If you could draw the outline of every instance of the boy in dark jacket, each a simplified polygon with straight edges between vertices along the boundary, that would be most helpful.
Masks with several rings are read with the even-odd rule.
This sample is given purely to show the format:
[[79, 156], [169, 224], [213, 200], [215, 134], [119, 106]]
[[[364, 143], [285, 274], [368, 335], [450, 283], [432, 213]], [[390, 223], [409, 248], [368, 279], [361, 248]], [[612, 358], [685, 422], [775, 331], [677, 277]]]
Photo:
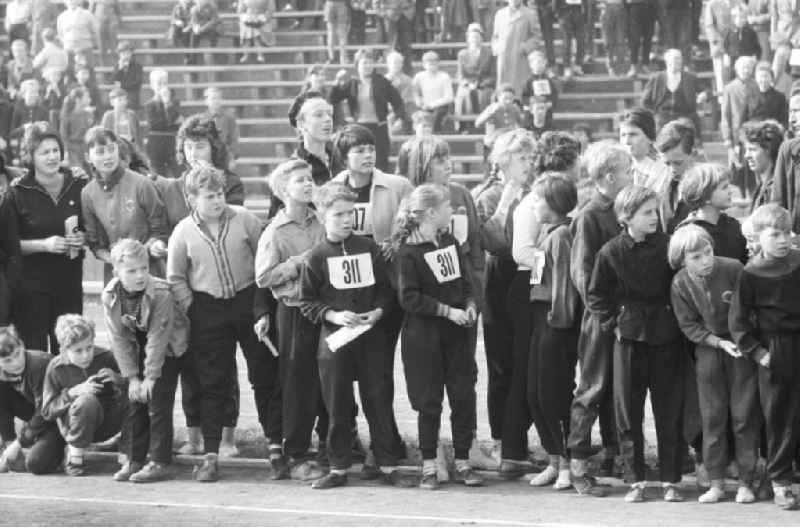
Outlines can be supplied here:
[[646, 395], [650, 389], [658, 441], [659, 469], [665, 501], [674, 502], [683, 500], [677, 485], [681, 481], [682, 453], [685, 448], [682, 437], [683, 393], [683, 349], [680, 345], [680, 332], [670, 305], [670, 289], [673, 273], [667, 262], [668, 236], [659, 232], [658, 195], [646, 187], [632, 185], [622, 190], [615, 200], [614, 209], [625, 230], [604, 245], [598, 254], [587, 294], [587, 309], [598, 316], [601, 330], [616, 337], [614, 345], [613, 390], [621, 452], [628, 476], [634, 482], [625, 498], [625, 502], [640, 502], [645, 500], [645, 474], [643, 424]]
[[[383, 376], [387, 339], [382, 326], [377, 323], [391, 308], [393, 293], [382, 254], [375, 242], [368, 238], [352, 234], [356, 194], [341, 183], [329, 182], [319, 190], [315, 205], [325, 227], [325, 239], [312, 249], [302, 270], [300, 289], [300, 308], [303, 314], [313, 322], [322, 325], [318, 361], [323, 397], [330, 421], [327, 444], [331, 470], [328, 475], [314, 482], [312, 489], [327, 489], [347, 484], [347, 470], [351, 464], [353, 390], [352, 383], [357, 380], [378, 466], [389, 482], [405, 486], [405, 482], [397, 471], [392, 428], [393, 411], [386, 393], [388, 387]], [[348, 332], [353, 332], [349, 340], [334, 340]]]
[[68, 447], [68, 454], [65, 472], [71, 476], [82, 476], [88, 473], [84, 460], [84, 453], [91, 443], [107, 440], [120, 432], [126, 411], [127, 401], [124, 389], [125, 379], [120, 375], [118, 366], [111, 352], [94, 345], [95, 332], [93, 324], [79, 315], [67, 314], [58, 318], [55, 331], [62, 353], [50, 362], [45, 375], [43, 393], [42, 414], [45, 419], [57, 422]]
[[790, 213], [779, 205], [772, 203], [757, 208], [749, 220], [753, 235], [757, 238], [760, 246], [758, 254], [745, 266], [733, 295], [729, 316], [730, 331], [739, 351], [758, 363], [758, 386], [765, 420], [767, 440], [767, 475], [772, 481], [775, 504], [785, 509], [796, 509], [799, 503], [791, 488], [793, 473], [792, 466], [800, 437], [800, 301], [800, 252], [791, 248], [792, 224]]
[[115, 84], [120, 88], [126, 91], [128, 95], [128, 105], [131, 110], [138, 111], [140, 107], [140, 98], [141, 90], [144, 80], [142, 67], [136, 60], [133, 55], [134, 50], [132, 44], [128, 41], [121, 41], [117, 47], [118, 61], [115, 65], [112, 77]]

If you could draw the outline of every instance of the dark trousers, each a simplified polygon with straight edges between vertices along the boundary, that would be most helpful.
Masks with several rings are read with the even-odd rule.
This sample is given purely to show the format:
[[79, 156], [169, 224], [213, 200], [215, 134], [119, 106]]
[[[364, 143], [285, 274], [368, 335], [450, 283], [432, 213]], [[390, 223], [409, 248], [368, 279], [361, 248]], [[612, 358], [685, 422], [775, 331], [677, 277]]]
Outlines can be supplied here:
[[179, 176], [179, 171], [175, 157], [175, 132], [151, 132], [147, 135], [146, 142], [146, 152], [151, 162], [151, 168], [153, 172], [168, 178], [175, 178]]
[[358, 381], [360, 397], [368, 424], [376, 463], [380, 466], [395, 466], [397, 461], [392, 450], [394, 445], [392, 430], [393, 412], [388, 402], [387, 389], [385, 380], [386, 338], [379, 325], [360, 336], [354, 341], [332, 353], [324, 340], [332, 331], [323, 325], [319, 340], [318, 363], [323, 400], [328, 411], [330, 423], [327, 442], [330, 465], [332, 469], [345, 470], [351, 466], [353, 408], [355, 404], [352, 382]]
[[254, 322], [252, 310], [255, 287], [251, 286], [239, 292], [231, 299], [216, 299], [207, 294], [195, 292], [193, 303], [189, 310], [191, 328], [187, 367], [183, 373], [193, 377], [200, 391], [201, 426], [207, 453], [218, 453], [230, 386], [230, 379], [235, 376], [235, 356], [237, 343], [241, 346], [248, 366], [248, 378], [253, 389], [259, 421], [269, 442], [280, 443], [282, 435], [281, 428], [281, 402], [277, 360], [262, 343], [258, 341], [253, 329]]
[[401, 348], [408, 394], [411, 406], [418, 414], [418, 426], [419, 442], [423, 460], [435, 459], [438, 443], [444, 392], [446, 387], [450, 407], [453, 444], [456, 459], [467, 459], [473, 436], [476, 410], [476, 396], [477, 366], [469, 345], [469, 330], [440, 317], [420, 316], [408, 314], [401, 333]]
[[659, 22], [662, 29], [661, 34], [664, 38], [663, 42], [659, 42], [661, 49], [677, 49], [681, 51], [684, 61], [688, 62], [691, 58], [691, 49], [692, 13], [691, 9], [668, 9], [661, 10]]
[[[0, 383], [0, 437], [5, 443], [18, 439], [21, 446], [29, 449], [26, 459], [26, 469], [33, 474], [43, 474], [56, 471], [59, 467], [64, 455], [65, 442], [55, 422], [44, 421], [40, 416], [34, 417], [35, 413], [34, 404], [26, 399], [16, 390], [6, 383]], [[17, 437], [14, 425], [14, 417], [23, 420], [25, 424]]]
[[161, 369], [161, 375], [156, 381], [153, 388], [151, 399], [146, 403], [130, 401], [128, 405], [128, 411], [122, 430], [122, 443], [120, 451], [125, 453], [130, 461], [144, 463], [149, 452], [151, 461], [160, 463], [169, 464], [172, 459], [172, 447], [174, 431], [173, 424], [173, 409], [178, 377], [179, 367], [178, 358], [167, 356]]
[[[192, 373], [194, 369], [193, 365], [194, 357], [191, 353], [186, 353], [178, 359], [180, 376], [181, 392], [181, 404], [186, 420], [186, 427], [200, 427], [202, 414], [200, 401], [202, 394], [202, 388], [196, 375]], [[233, 369], [230, 373], [230, 378], [225, 382], [228, 392], [224, 405], [224, 413], [222, 417], [222, 427], [236, 428], [239, 416], [240, 398], [238, 376], [238, 369], [235, 364]]]
[[44, 351], [49, 351], [56, 356], [59, 352], [59, 346], [54, 331], [56, 319], [61, 315], [71, 313], [81, 314], [83, 310], [83, 292], [81, 283], [70, 283], [66, 280], [62, 287], [46, 291], [23, 290], [17, 297], [13, 311], [13, 316], [21, 337], [27, 348]]
[[625, 46], [626, 36], [628, 32], [627, 25], [627, 13], [624, 6], [620, 4], [611, 4], [604, 7], [600, 18], [604, 42], [606, 49], [608, 64], [612, 67], [616, 68], [625, 62]]
[[319, 420], [318, 433], [320, 442], [326, 442], [328, 433], [328, 415], [322, 399], [317, 354], [319, 338], [319, 328], [302, 315], [299, 308], [288, 306], [279, 300], [276, 314], [282, 399], [282, 424], [284, 453], [294, 459], [307, 455], [311, 442], [311, 435], [314, 428], [315, 421]]
[[550, 66], [554, 66], [556, 62], [554, 40], [555, 40], [554, 29], [555, 16], [552, 7], [552, 3], [547, 0], [536, 0], [536, 7], [538, 14], [547, 60]]
[[552, 303], [534, 302], [532, 306], [533, 322], [533, 333], [528, 362], [528, 403], [532, 419], [535, 425], [543, 447], [549, 455], [567, 456], [566, 439], [569, 433], [570, 407], [575, 386], [575, 369], [577, 357], [578, 330], [571, 328], [564, 329], [552, 327], [548, 322], [548, 315], [552, 308]]
[[758, 366], [758, 378], [761, 403], [765, 419], [767, 442], [767, 474], [773, 482], [782, 485], [790, 485], [793, 475], [792, 466], [800, 441], [800, 335], [796, 334], [769, 337], [768, 347], [771, 356], [769, 368]]
[[412, 50], [411, 46], [414, 38], [414, 27], [413, 20], [409, 20], [402, 14], [398, 19], [394, 21], [387, 17], [381, 18], [384, 36], [384, 42], [389, 45], [390, 49], [397, 51], [403, 55], [404, 59], [404, 65], [403, 69], [405, 73], [410, 74], [412, 67]]
[[582, 321], [580, 334], [578, 340], [579, 379], [570, 410], [570, 432], [567, 444], [571, 457], [577, 459], [586, 459], [594, 453], [591, 447], [591, 432], [595, 421], [599, 415], [602, 441], [603, 445], [609, 453], [615, 453], [618, 449], [616, 422], [614, 414], [612, 382], [613, 384], [613, 349], [614, 335], [601, 329], [598, 317], [585, 310]]
[[[387, 355], [384, 361], [384, 380], [386, 387], [386, 394], [391, 414], [391, 423], [393, 439], [393, 452], [396, 458], [401, 459], [405, 458], [407, 454], [405, 444], [399, 432], [393, 407], [395, 394], [394, 371], [396, 349], [405, 315], [396, 297], [389, 312], [378, 323], [386, 338], [386, 351]], [[356, 405], [354, 417], [358, 410]], [[353, 426], [355, 427], [355, 420]]]
[[176, 27], [174, 30], [172, 40], [174, 47], [179, 48], [189, 48], [192, 44], [192, 32], [184, 32], [180, 30], [182, 29]]
[[366, 20], [367, 16], [366, 11], [351, 9], [350, 12], [350, 25], [348, 39], [348, 43], [351, 45], [364, 45], [366, 42]]
[[614, 342], [614, 399], [621, 451], [627, 466], [631, 468], [636, 482], [645, 480], [644, 444], [643, 430], [644, 406], [649, 388], [658, 444], [659, 473], [661, 481], [667, 483], [676, 483], [681, 480], [682, 457], [685, 450], [685, 444], [682, 435], [683, 400], [684, 395], [683, 370], [684, 353], [678, 343], [665, 346], [651, 346], [646, 343], [621, 339]]
[[376, 166], [380, 171], [389, 172], [389, 161], [390, 141], [388, 129], [388, 126], [385, 122], [381, 124], [377, 123], [358, 123], [372, 131], [375, 140], [376, 162]]
[[443, 133], [443, 128], [445, 121], [448, 116], [450, 112], [451, 105], [447, 104], [433, 108], [432, 112], [434, 121], [433, 125], [433, 129], [434, 133]]
[[649, 58], [651, 50], [655, 23], [656, 19], [656, 11], [653, 6], [647, 3], [636, 3], [627, 6], [628, 16], [628, 40], [632, 65], [641, 63], [645, 65], [649, 64]]
[[532, 422], [527, 396], [528, 392], [527, 387], [528, 361], [533, 329], [532, 325], [533, 319], [532, 305], [529, 300], [530, 290], [530, 271], [517, 271], [509, 288], [507, 309], [510, 316], [513, 330], [511, 384], [506, 401], [505, 413], [503, 422], [502, 455], [503, 459], [522, 460], [528, 458], [528, 431]]
[[581, 65], [583, 61], [585, 40], [584, 33], [584, 15], [580, 6], [567, 6], [559, 11], [559, 20], [564, 36], [563, 47], [564, 45], [564, 51], [563, 61], [564, 67], [569, 67], [572, 63], [572, 45], [574, 41], [576, 48], [575, 55], [575, 65]]
[[511, 382], [513, 363], [512, 344], [513, 346], [512, 327], [507, 309], [507, 298], [510, 285], [516, 271], [516, 263], [510, 258], [503, 258], [491, 255], [487, 257], [485, 275], [485, 308], [482, 315], [484, 339], [488, 378], [487, 398], [489, 425], [493, 439], [501, 439], [505, 409]]
[[757, 459], [761, 424], [758, 396], [758, 384], [757, 365], [749, 358], [734, 358], [722, 350], [697, 345], [695, 365], [703, 433], [703, 461], [711, 479], [723, 480], [729, 460], [729, 424], [731, 425], [735, 447], [735, 458], [739, 467], [741, 482], [749, 484], [753, 482]]

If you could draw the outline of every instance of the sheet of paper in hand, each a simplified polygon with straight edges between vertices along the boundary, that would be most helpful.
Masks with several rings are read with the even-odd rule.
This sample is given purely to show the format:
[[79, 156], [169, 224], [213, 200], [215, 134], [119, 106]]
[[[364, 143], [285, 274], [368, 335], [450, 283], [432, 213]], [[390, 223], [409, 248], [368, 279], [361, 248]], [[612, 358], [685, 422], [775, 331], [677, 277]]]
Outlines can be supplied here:
[[329, 257], [327, 261], [329, 272], [329, 280], [334, 288], [343, 290], [368, 287], [375, 284], [375, 280], [372, 262], [372, 256], [369, 252], [359, 254], [334, 257]]
[[373, 325], [362, 324], [354, 327], [343, 327], [326, 337], [326, 343], [331, 351], [332, 352], [336, 352], [341, 348], [348, 344], [373, 327]]
[[439, 283], [444, 283], [452, 281], [461, 277], [460, 263], [458, 257], [457, 249], [455, 245], [451, 245], [447, 247], [429, 252], [424, 254], [424, 259], [433, 273]]

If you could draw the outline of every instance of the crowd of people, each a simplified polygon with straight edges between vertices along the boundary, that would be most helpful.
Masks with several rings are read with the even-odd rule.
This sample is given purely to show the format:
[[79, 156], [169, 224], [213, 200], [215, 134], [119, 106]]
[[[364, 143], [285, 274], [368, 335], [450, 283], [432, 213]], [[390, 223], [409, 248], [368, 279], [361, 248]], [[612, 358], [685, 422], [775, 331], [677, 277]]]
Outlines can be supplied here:
[[[119, 42], [108, 111], [93, 79], [94, 44], [71, 43], [62, 30], [88, 21], [78, 0], [72, 0], [54, 28], [41, 26], [42, 48], [32, 60], [24, 22], [11, 23], [13, 60], [7, 65], [6, 92], [16, 98], [11, 127], [4, 134], [0, 228], [0, 471], [91, 473], [86, 449], [119, 434], [120, 466], [115, 481], [154, 482], [173, 476], [173, 409], [179, 381], [188, 437], [178, 453], [203, 455], [192, 477], [204, 483], [220, 479], [220, 458], [234, 456], [240, 395], [235, 353], [242, 348], [273, 479], [310, 479], [315, 490], [345, 486], [352, 463], [363, 462], [362, 477], [431, 490], [449, 479], [471, 487], [485, 484], [477, 468], [495, 469], [503, 479], [518, 479], [530, 471], [528, 433], [533, 424], [548, 461], [529, 483], [598, 497], [608, 493], [596, 476], [622, 476], [630, 485], [624, 501], [643, 502], [649, 478], [660, 480], [666, 502], [684, 501], [681, 479], [692, 448], [702, 504], [724, 500], [726, 477], [738, 478], [737, 504], [770, 498], [783, 509], [799, 507], [792, 486], [800, 469], [800, 258], [794, 233], [799, 232], [800, 96], [775, 88], [776, 78], [790, 78], [785, 22], [800, 15], [777, 0], [767, 3], [771, 34], [742, 31], [758, 4], [708, 0], [703, 11], [712, 51], [716, 85], [702, 94], [689, 64], [697, 2], [605, 2], [600, 12], [611, 60], [623, 60], [613, 36], [627, 26], [633, 77], [644, 73], [655, 20], [660, 24], [665, 70], [649, 78], [639, 105], [618, 115], [618, 140], [593, 141], [590, 127], [559, 130], [553, 117], [560, 79], [548, 46], [546, 15], [558, 17], [567, 41], [576, 41], [577, 55], [565, 54], [563, 77], [582, 74], [584, 30], [593, 15], [585, 1], [526, 6], [515, 0], [493, 14], [492, 2], [474, 2], [466, 15], [445, 1], [447, 36], [463, 27], [468, 47], [458, 54], [457, 88], [433, 51], [422, 55], [423, 71], [409, 77], [402, 45], [386, 56], [388, 75], [376, 71], [373, 53], [362, 49], [355, 55], [356, 75], [325, 86], [323, 69], [315, 66], [289, 114], [299, 145], [268, 174], [271, 202], [266, 221], [244, 207], [245, 189], [237, 173], [238, 129], [217, 88], [205, 90], [207, 111], [185, 117], [162, 68], [149, 72], [152, 100], [140, 104], [143, 73], [128, 42]], [[486, 178], [471, 191], [454, 181], [447, 119], [466, 133], [485, 127]], [[417, 414], [422, 477], [398, 469], [410, 456], [394, 418], [394, 363], [398, 343], [410, 406]], [[95, 327], [83, 314], [83, 262], [87, 249], [104, 265], [102, 309], [110, 350], [95, 345]], [[730, 153], [725, 166], [703, 160], [698, 102], [720, 100], [722, 136]], [[477, 435], [478, 323], [483, 329], [491, 449]], [[655, 424], [659, 468], [651, 475], [645, 459], [644, 405], [649, 390]], [[401, 41], [421, 3], [383, 2], [400, 10], [385, 25]], [[454, 459], [449, 460], [439, 439], [445, 390], [451, 412]], [[365, 3], [327, 1], [324, 7], [328, 25], [344, 20]], [[182, 1], [175, 10], [213, 19], [214, 0]], [[365, 450], [358, 437], [355, 380], [372, 444]], [[390, 167], [391, 135], [414, 130]], [[596, 468], [590, 432], [599, 418], [602, 448]], [[117, 10], [108, 2], [94, 5], [95, 16]], [[249, 21], [259, 7], [247, 5], [241, 13]], [[492, 51], [482, 46], [484, 30], [492, 36]], [[63, 109], [48, 105], [62, 95]]]

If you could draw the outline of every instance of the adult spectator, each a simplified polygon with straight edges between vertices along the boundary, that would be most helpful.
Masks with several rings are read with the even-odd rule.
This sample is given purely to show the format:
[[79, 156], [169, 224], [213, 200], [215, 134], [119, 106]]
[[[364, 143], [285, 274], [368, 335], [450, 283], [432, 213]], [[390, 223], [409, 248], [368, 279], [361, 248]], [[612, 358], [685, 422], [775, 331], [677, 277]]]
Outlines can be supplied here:
[[333, 88], [329, 96], [329, 101], [334, 107], [342, 101], [347, 101], [350, 115], [354, 121], [368, 129], [374, 138], [376, 158], [375, 165], [379, 170], [389, 171], [389, 163], [388, 159], [390, 143], [387, 119], [390, 105], [396, 117], [403, 119], [405, 115], [404, 102], [397, 91], [383, 75], [375, 71], [372, 53], [365, 49], [361, 49], [356, 55], [357, 77]]
[[58, 69], [63, 74], [67, 71], [69, 64], [69, 57], [66, 51], [60, 47], [56, 40], [56, 32], [51, 28], [45, 28], [42, 33], [43, 47], [36, 55], [33, 60], [33, 66], [37, 71], [42, 72], [50, 68]]
[[[26, 349], [16, 330], [13, 326], [0, 327], [0, 443], [4, 448], [0, 460], [0, 473], [8, 471], [27, 471], [34, 474], [43, 474], [57, 471], [63, 459], [65, 443], [56, 423], [42, 418], [41, 411], [45, 372], [53, 356], [46, 353]], [[18, 435], [15, 429], [15, 418], [24, 422]], [[29, 449], [28, 454], [24, 455], [23, 448]]]
[[137, 112], [140, 108], [141, 90], [144, 80], [143, 68], [135, 58], [132, 43], [129, 41], [122, 41], [117, 45], [116, 50], [118, 54], [118, 59], [114, 67], [112, 78], [113, 82], [120, 88], [126, 91], [128, 95], [129, 108]]
[[680, 198], [678, 187], [686, 171], [692, 166], [695, 156], [696, 131], [692, 122], [684, 117], [667, 123], [658, 133], [655, 143], [656, 149], [660, 152], [662, 161], [671, 171], [654, 172], [652, 177], [644, 181], [644, 185], [653, 190], [659, 195], [667, 198], [660, 201], [660, 212], [662, 227], [668, 233], [672, 233], [689, 212], [687, 205]]
[[744, 157], [747, 167], [748, 177], [744, 182], [743, 194], [751, 197], [749, 213], [753, 211], [760, 206], [770, 202], [775, 180], [775, 168], [784, 133], [784, 129], [775, 121], [768, 120], [766, 121], [752, 121], [745, 123], [742, 129], [742, 140], [744, 147]]
[[729, 78], [729, 66], [724, 63], [724, 37], [733, 27], [731, 12], [732, 2], [728, 0], [709, 0], [706, 4], [703, 20], [711, 55], [714, 74], [714, 91], [720, 95]]
[[776, 121], [785, 128], [788, 123], [788, 103], [784, 94], [774, 88], [774, 81], [770, 64], [766, 62], [761, 62], [756, 66], [755, 77], [755, 81], [758, 88], [758, 96], [756, 105], [750, 120], [758, 121], [762, 121], [771, 119]]
[[32, 37], [32, 42], [31, 49], [33, 53], [37, 53], [42, 49], [43, 45], [42, 32], [48, 28], [55, 29], [57, 17], [60, 11], [58, 6], [51, 0], [36, 0], [32, 5], [32, 25], [31, 29]]
[[[396, 51], [391, 51], [386, 57], [387, 71], [385, 75], [398, 92], [404, 102], [405, 114], [405, 119], [401, 119], [390, 112], [389, 117], [390, 128], [393, 132], [402, 131], [408, 134], [411, 130], [410, 118], [418, 109], [415, 99], [415, 92], [414, 79], [404, 72], [404, 66], [405, 60], [402, 54]], [[334, 108], [334, 127], [339, 128], [340, 121], [337, 117], [337, 108]]]
[[415, 15], [415, 6], [413, 0], [376, 0], [375, 9], [380, 14], [384, 30], [384, 42], [388, 44], [390, 48], [401, 53], [405, 59], [405, 70], [410, 74], [411, 66], [411, 46], [414, 36], [413, 22]]
[[686, 60], [691, 59], [692, 0], [658, 0], [658, 18], [660, 30], [659, 39], [660, 49], [677, 49]]
[[292, 128], [297, 128], [297, 115], [302, 105], [308, 98], [315, 97], [327, 97], [328, 93], [325, 84], [325, 70], [322, 65], [316, 64], [309, 67], [305, 79], [305, 81], [300, 91], [291, 104], [288, 114], [289, 122]]
[[167, 70], [157, 69], [150, 72], [150, 84], [154, 95], [152, 99], [145, 104], [145, 113], [149, 129], [146, 144], [146, 150], [151, 163], [151, 168], [158, 174], [168, 177], [174, 177], [178, 174], [174, 155], [175, 141], [175, 134], [183, 119], [180, 110], [180, 102], [173, 95], [167, 84], [168, 77]]
[[21, 274], [13, 319], [24, 343], [32, 349], [47, 351], [57, 354], [59, 349], [54, 330], [57, 317], [67, 313], [83, 313], [83, 292], [82, 285], [84, 233], [81, 212], [81, 192], [87, 181], [86, 173], [77, 168], [70, 169], [62, 167], [65, 149], [60, 136], [44, 123], [35, 123], [27, 128], [22, 140], [21, 161], [27, 173], [10, 188], [7, 197], [11, 213], [18, 228], [22, 258]]
[[117, 48], [118, 33], [122, 15], [119, 0], [91, 0], [91, 11], [97, 20], [99, 41], [99, 53], [101, 58], [101, 62], [105, 62], [106, 58], [112, 54]]
[[736, 78], [725, 86], [723, 93], [721, 122], [720, 124], [723, 140], [728, 150], [729, 163], [737, 168], [741, 166], [740, 151], [738, 137], [738, 133], [743, 123], [751, 119], [758, 101], [758, 88], [753, 79], [753, 75], [756, 62], [754, 57], [743, 56], [738, 59], [735, 65]]
[[518, 94], [522, 93], [525, 82], [531, 74], [527, 61], [528, 54], [540, 44], [542, 37], [541, 27], [536, 11], [522, 5], [522, 0], [509, 0], [508, 5], [497, 12], [495, 16], [494, 31], [492, 38], [492, 51], [497, 60], [497, 85], [510, 83], [514, 89], [514, 93]]
[[[556, 21], [555, 4], [552, 0], [535, 0], [535, 6], [541, 31], [544, 46], [544, 50], [549, 67], [553, 68], [556, 64], [555, 47], [554, 43], [555, 39], [554, 25]], [[528, 1], [528, 6], [533, 10], [533, 5]], [[494, 34], [491, 30], [489, 33]]]
[[[192, 28], [190, 39], [192, 48], [199, 48], [203, 39], [208, 39], [210, 47], [216, 47], [217, 42], [219, 35], [219, 28], [221, 21], [216, 3], [212, 0], [198, 0], [191, 9], [190, 16], [190, 20]], [[195, 64], [199, 62], [196, 54], [194, 54], [191, 62]]]
[[335, 44], [338, 44], [339, 56], [339, 63], [344, 66], [347, 61], [346, 46], [347, 44], [350, 20], [350, 8], [346, 0], [326, 0], [323, 9], [323, 16], [326, 24], [327, 34], [327, 39], [326, 39], [329, 63], [335, 63]]
[[457, 88], [455, 96], [455, 109], [454, 113], [462, 131], [468, 131], [471, 126], [459, 120], [463, 115], [476, 115], [489, 105], [496, 78], [494, 70], [495, 64], [490, 49], [483, 45], [483, 31], [479, 24], [473, 23], [468, 26], [466, 36], [467, 47], [459, 51], [457, 57]]
[[69, 54], [74, 64], [76, 54], [84, 54], [87, 58], [89, 67], [93, 67], [93, 50], [97, 49], [99, 45], [98, 23], [94, 15], [82, 6], [81, 0], [66, 0], [67, 10], [61, 13], [57, 19], [57, 33], [65, 51]]
[[627, 75], [630, 78], [649, 73], [648, 69], [653, 36], [656, 19], [657, 7], [655, 0], [630, 0], [627, 6], [628, 16], [628, 40], [631, 65]]
[[233, 112], [223, 107], [222, 100], [222, 93], [220, 89], [215, 87], [211, 87], [206, 89], [204, 93], [207, 111], [206, 116], [214, 121], [220, 139], [227, 149], [228, 159], [228, 167], [217, 167], [220, 168], [228, 168], [232, 170], [239, 155], [239, 127], [235, 116]]
[[[606, 68], [608, 75], [614, 77], [621, 71], [620, 69], [627, 59], [625, 47], [626, 41], [626, 36], [628, 31], [626, 7], [623, 0], [606, 0], [600, 16], [601, 27], [606, 51]], [[590, 26], [593, 33], [593, 26]]]
[[748, 0], [746, 5], [747, 9], [747, 21], [756, 33], [761, 49], [761, 56], [758, 58], [763, 61], [771, 61], [772, 55], [770, 41], [770, 26], [771, 22], [770, 9], [771, 0]]
[[771, 194], [772, 200], [788, 210], [792, 216], [794, 232], [800, 232], [800, 173], [800, 135], [800, 94], [791, 96], [789, 103], [789, 121], [795, 135], [793, 139], [788, 139], [781, 144], [775, 164], [774, 175]]
[[774, 53], [773, 60], [773, 75], [777, 82], [784, 73], [790, 57], [792, 48], [800, 47], [800, 13], [794, 0], [771, 0], [770, 9], [771, 18], [770, 37], [771, 47]]
[[683, 70], [683, 60], [680, 49], [669, 49], [664, 54], [666, 69], [652, 76], [645, 87], [642, 99], [642, 106], [652, 111], [655, 117], [656, 129], [660, 129], [664, 124], [681, 117], [686, 117], [694, 123], [696, 130], [700, 130], [700, 124], [696, 109], [698, 86], [696, 77], [692, 74]]
[[19, 39], [24, 41], [30, 46], [32, 15], [32, 0], [10, 0], [6, 5], [4, 25], [8, 37], [8, 41], [12, 42]]

